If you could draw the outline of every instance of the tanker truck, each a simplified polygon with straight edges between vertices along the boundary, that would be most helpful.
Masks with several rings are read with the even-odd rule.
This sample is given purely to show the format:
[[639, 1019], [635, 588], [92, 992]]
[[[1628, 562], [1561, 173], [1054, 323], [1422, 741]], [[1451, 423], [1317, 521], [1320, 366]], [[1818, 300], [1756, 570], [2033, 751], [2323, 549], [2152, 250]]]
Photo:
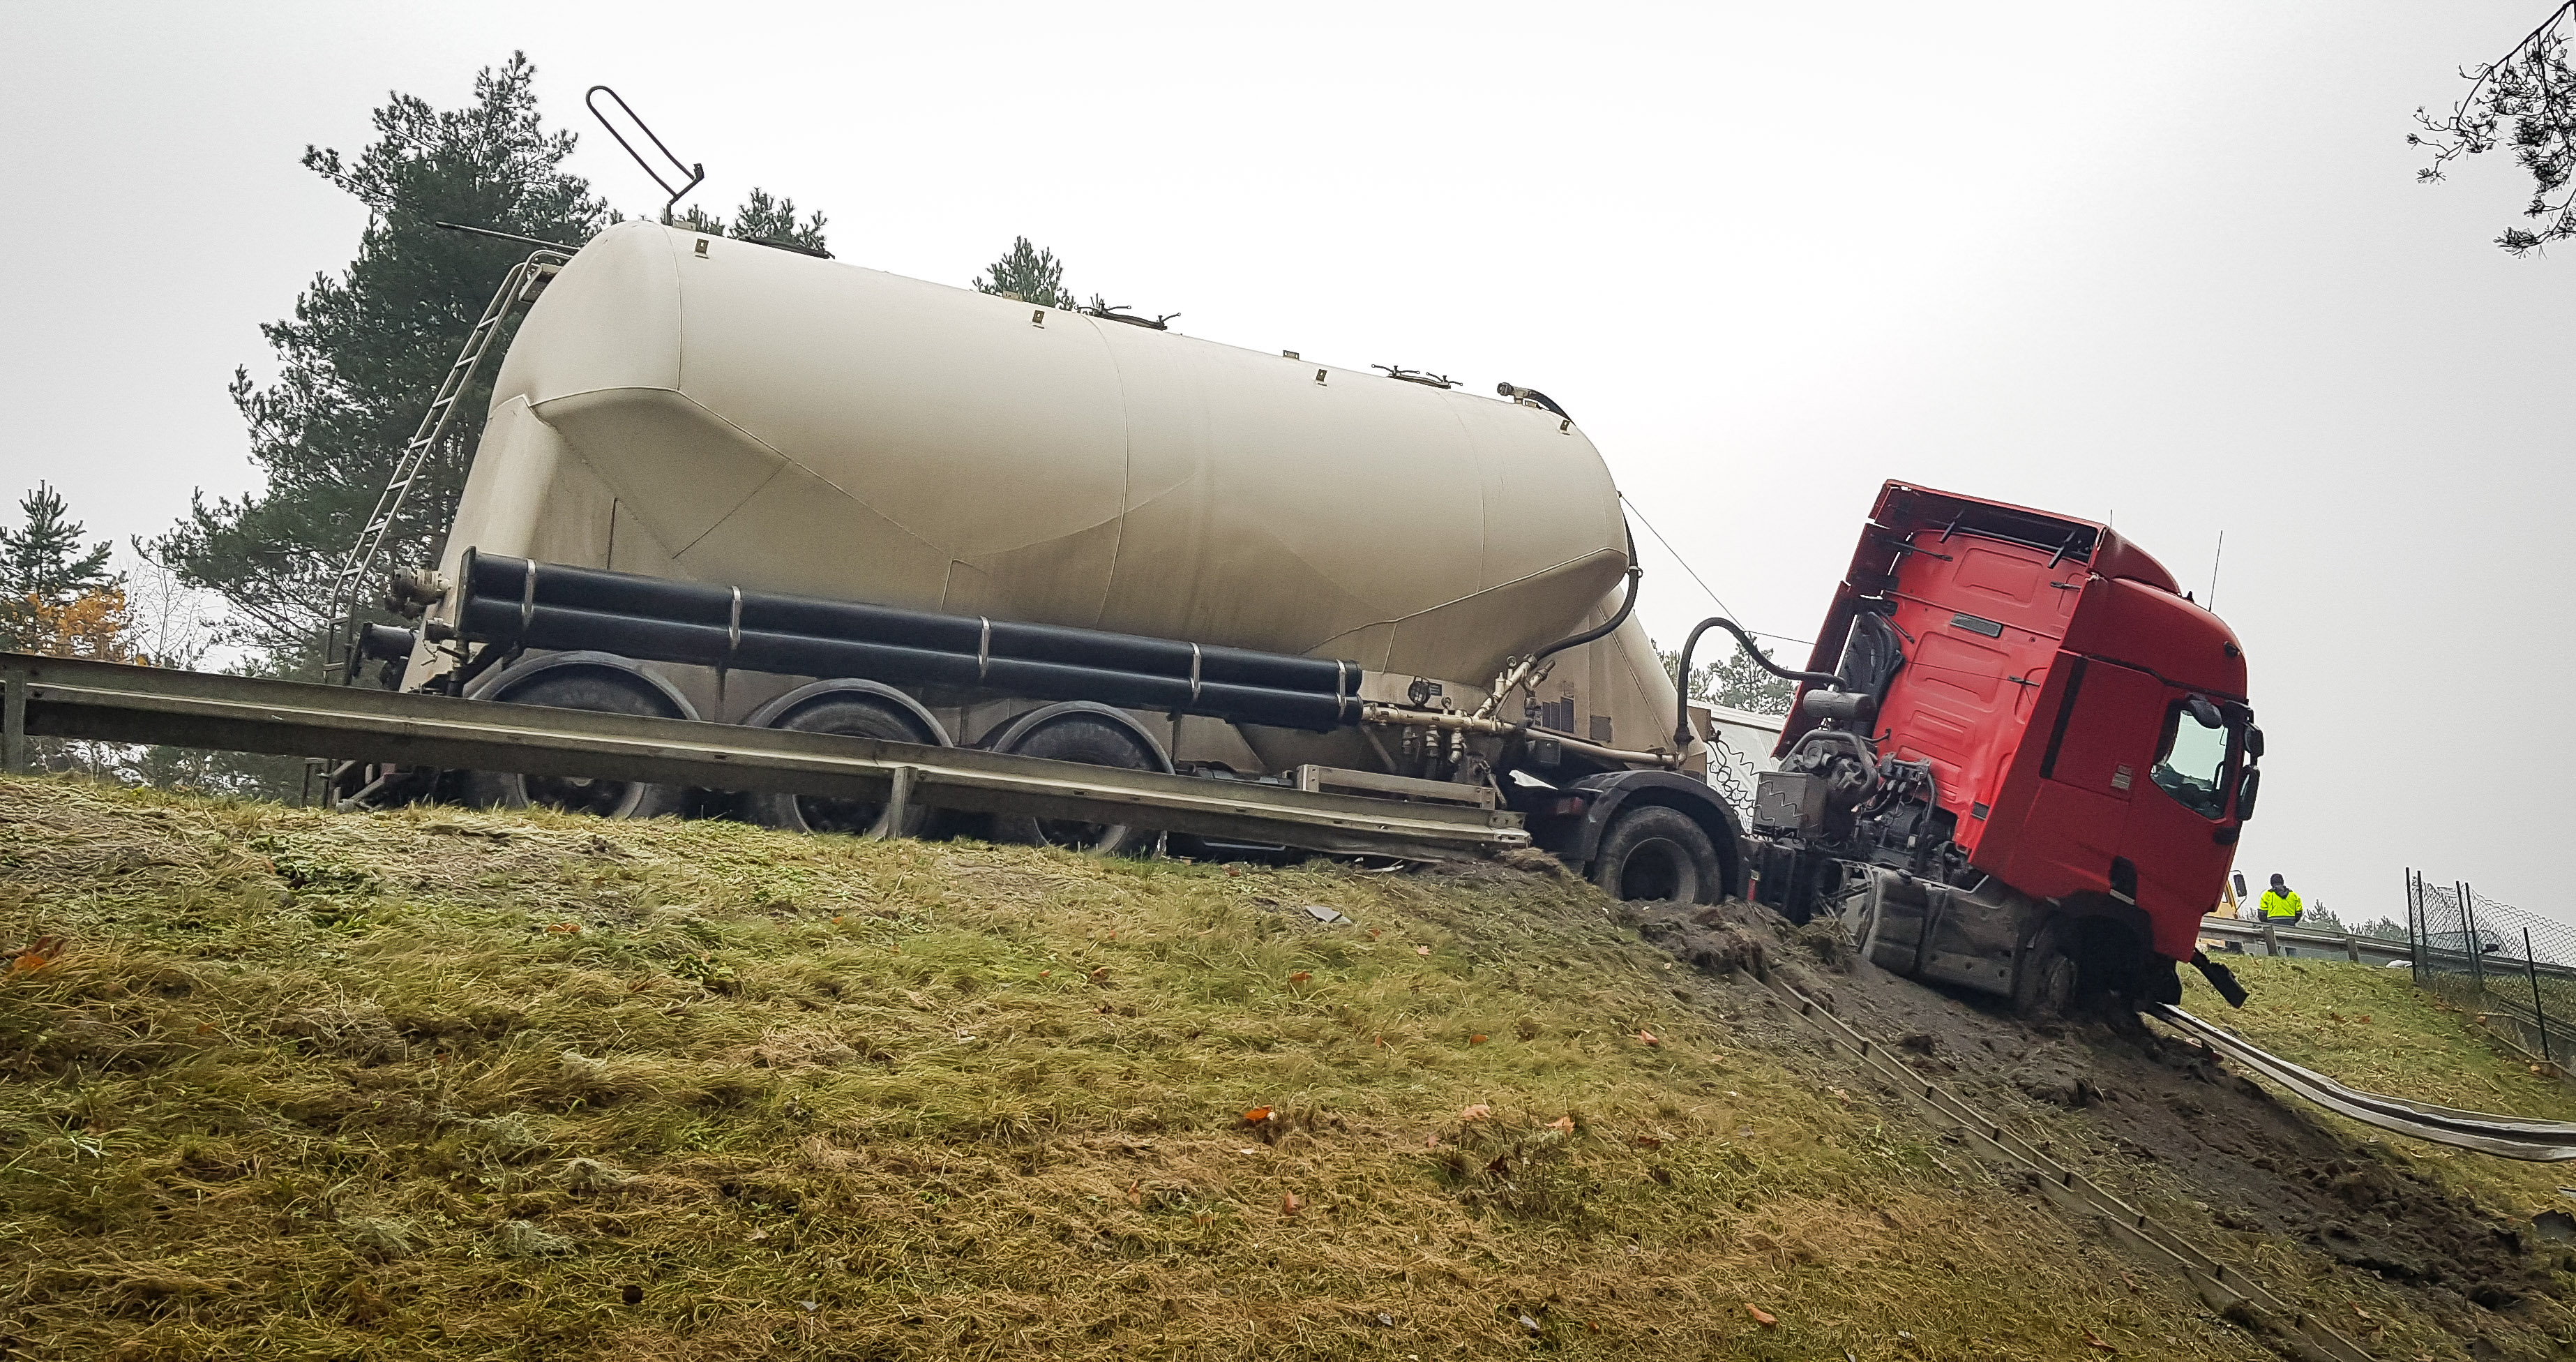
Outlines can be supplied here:
[[[2190, 631], [2144, 636], [2144, 656], [2099, 642], [2150, 616], [2112, 604], [2142, 592], [2236, 645], [2159, 567], [2104, 528], [1889, 484], [1809, 666], [1751, 825], [1709, 785], [1710, 713], [1680, 696], [1633, 611], [1642, 576], [1604, 460], [1566, 410], [1508, 383], [1490, 399], [1424, 374], [1362, 372], [1190, 338], [1138, 318], [1041, 306], [653, 223], [628, 222], [558, 264], [511, 344], [437, 570], [397, 574], [386, 599], [419, 627], [369, 626], [357, 651], [408, 691], [1001, 752], [1054, 762], [1509, 811], [1536, 844], [1620, 898], [1712, 903], [1750, 891], [1794, 917], [1843, 914], [1882, 964], [2048, 1004], [2085, 987], [2159, 993], [2189, 940], [2159, 914], [2214, 898], [2229, 838], [2167, 861], [2164, 841], [2000, 835], [2055, 819], [2090, 742], [2163, 774], [2130, 748], [2206, 740], [2154, 704], [2068, 717], [2087, 663], [2048, 662], [2065, 648], [2106, 647], [2226, 735], [2222, 785], [2260, 741], [2244, 718], [2242, 672], [2159, 663]], [[797, 794], [725, 796], [633, 781], [486, 772], [344, 772], [346, 786], [639, 818], [717, 806], [796, 831], [972, 834], [1105, 853], [1148, 851], [1164, 839], [1148, 826], [924, 810]], [[2023, 613], [1961, 608], [1938, 632], [1906, 602], [1994, 591], [2000, 562], [2027, 578]], [[2015, 676], [1977, 674], [1985, 707], [1950, 704], [1959, 629], [2012, 658]], [[2053, 714], [2046, 769], [2016, 785], [2023, 728]], [[2222, 831], [2251, 811], [2251, 780], [2220, 795]], [[1976, 569], [1921, 582], [1918, 563], [1956, 561]]]

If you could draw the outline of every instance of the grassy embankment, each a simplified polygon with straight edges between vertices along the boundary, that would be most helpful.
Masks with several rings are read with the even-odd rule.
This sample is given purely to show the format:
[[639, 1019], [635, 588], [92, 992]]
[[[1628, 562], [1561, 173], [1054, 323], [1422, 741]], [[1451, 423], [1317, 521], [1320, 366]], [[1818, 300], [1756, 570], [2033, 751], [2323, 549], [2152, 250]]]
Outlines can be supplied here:
[[[2478, 1026], [2472, 1017], [2414, 986], [2407, 971], [2340, 962], [2228, 955], [2252, 997], [2243, 1009], [2232, 1011], [2188, 969], [2184, 1007], [2284, 1058], [2361, 1089], [2442, 1106], [2576, 1123], [2576, 1089]], [[2429, 1177], [2518, 1223], [2546, 1209], [2576, 1212], [2576, 1201], [2559, 1190], [2576, 1179], [2565, 1165], [2512, 1161], [2396, 1136], [2311, 1107], [2315, 1119], [2344, 1130], [2356, 1140], [2380, 1143]]]
[[2182, 1296], [1923, 1143], [1919, 1131], [1736, 1043], [1709, 1000], [1730, 993], [1645, 948], [1588, 887], [1522, 874], [1478, 879], [1105, 861], [983, 845], [800, 839], [722, 823], [632, 825], [424, 810], [350, 817], [21, 779], [0, 794], [0, 1344], [28, 1357], [393, 1357], [1467, 1356], [1551, 1349], [1589, 1356], [2019, 1358], [2261, 1355]]

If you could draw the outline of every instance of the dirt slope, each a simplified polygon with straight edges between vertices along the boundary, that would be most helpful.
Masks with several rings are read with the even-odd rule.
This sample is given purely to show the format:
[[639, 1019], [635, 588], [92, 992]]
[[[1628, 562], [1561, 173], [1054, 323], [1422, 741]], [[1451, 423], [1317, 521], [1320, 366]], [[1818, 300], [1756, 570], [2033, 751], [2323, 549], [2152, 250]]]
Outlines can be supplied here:
[[[2576, 1205], [2555, 1189], [2566, 1169], [2499, 1160], [2382, 1134], [2272, 1091], [2134, 1016], [2032, 1028], [1971, 995], [1950, 996], [1850, 963], [1847, 944], [1821, 928], [1795, 934], [1775, 918], [1735, 904], [1718, 911], [1659, 907], [1647, 914], [1647, 935], [1682, 956], [1721, 966], [1759, 951], [1855, 1025], [1908, 1051], [1910, 1064], [2050, 1145], [2053, 1154], [2170, 1222], [2381, 1356], [2555, 1357], [2576, 1325], [2568, 1304], [2576, 1258], [2534, 1232], [2533, 1213]], [[2185, 1006], [2286, 1057], [2362, 1085], [2445, 1104], [2564, 1120], [2576, 1118], [2569, 1092], [2414, 990], [2406, 973], [2358, 966], [2230, 957], [2255, 998], [2235, 1013], [2188, 970]], [[1811, 1048], [1802, 1033], [1745, 985], [1734, 993], [1784, 1052]]]
[[[1872, 1097], [1766, 1009], [1759, 989], [1679, 963], [1588, 888], [1538, 874], [1419, 875], [1109, 862], [985, 845], [798, 839], [720, 823], [632, 825], [425, 810], [338, 817], [41, 780], [0, 784], [0, 1354], [35, 1357], [505, 1358], [1487, 1356], [1870, 1358], [2259, 1357], [2259, 1345]], [[2437, 1297], [2447, 1286], [2381, 1281], [2299, 1241], [2287, 1218], [2226, 1247], [2276, 1286], [2383, 1316], [2390, 1356], [2466, 1356], [2447, 1310], [2519, 1353], [2564, 1317], [2524, 1258], [2501, 1310]], [[2072, 1111], [1999, 1088], [2026, 1118], [2188, 1207], [2189, 1165], [2104, 1113], [2167, 1104], [2103, 1058], [2137, 1039], [2023, 1038], [2015, 1072], [2062, 1064], [2116, 1095]], [[1948, 1003], [1815, 969], [1853, 1014]], [[1970, 1070], [1970, 1031], [2015, 1045], [2010, 1025], [1958, 1008], [1932, 1058]], [[2447, 1250], [2421, 1225], [2393, 1243], [2428, 1260]], [[2183, 1076], [2204, 1104], [2257, 1100]]]

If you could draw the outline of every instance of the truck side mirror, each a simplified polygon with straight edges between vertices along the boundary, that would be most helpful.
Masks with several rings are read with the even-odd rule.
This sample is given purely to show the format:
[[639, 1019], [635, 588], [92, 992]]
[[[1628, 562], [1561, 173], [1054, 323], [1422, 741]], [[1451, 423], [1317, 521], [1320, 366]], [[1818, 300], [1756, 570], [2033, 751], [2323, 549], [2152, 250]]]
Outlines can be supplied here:
[[2231, 877], [2235, 894], [2239, 900], [2245, 899], [2248, 892], [2244, 874], [2240, 872], [2232, 872]]
[[2258, 727], [2249, 725], [2246, 730], [2244, 740], [2244, 750], [2251, 757], [2259, 760], [2264, 755], [2264, 738], [2262, 730]]
[[2236, 811], [2238, 823], [2249, 821], [2253, 815], [2260, 783], [2260, 769], [2250, 768], [2243, 772], [2239, 788]]

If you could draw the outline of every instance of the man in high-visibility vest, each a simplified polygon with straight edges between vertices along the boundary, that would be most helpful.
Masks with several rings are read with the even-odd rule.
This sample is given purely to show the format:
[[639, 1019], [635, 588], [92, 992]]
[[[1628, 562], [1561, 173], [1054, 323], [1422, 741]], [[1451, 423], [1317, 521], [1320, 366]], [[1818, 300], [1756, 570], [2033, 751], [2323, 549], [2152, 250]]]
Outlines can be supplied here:
[[2265, 922], [2272, 927], [2294, 926], [2301, 919], [2303, 907], [2299, 896], [2287, 887], [2283, 876], [2277, 872], [2270, 876], [2270, 887], [2261, 897], [2259, 905]]

